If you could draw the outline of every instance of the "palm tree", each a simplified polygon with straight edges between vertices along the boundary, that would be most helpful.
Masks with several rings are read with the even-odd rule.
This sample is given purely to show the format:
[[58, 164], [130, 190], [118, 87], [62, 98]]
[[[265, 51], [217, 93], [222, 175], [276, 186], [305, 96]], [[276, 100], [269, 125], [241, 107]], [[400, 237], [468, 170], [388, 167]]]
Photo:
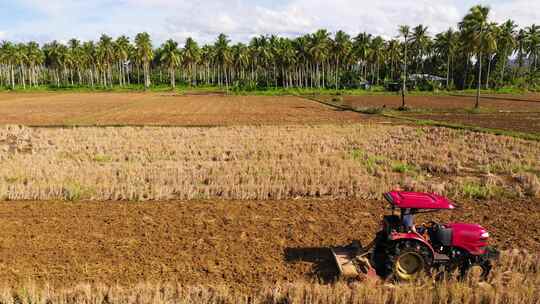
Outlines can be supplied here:
[[15, 89], [15, 84], [14, 67], [16, 60], [16, 48], [12, 43], [7, 41], [3, 41], [1, 46], [0, 47], [1, 52], [0, 53], [0, 62], [3, 62], [8, 68], [8, 82], [12, 89]]
[[42, 51], [40, 48], [38, 43], [34, 42], [29, 42], [26, 47], [27, 53], [27, 58], [29, 66], [29, 82], [31, 86], [38, 86], [36, 67], [41, 65], [44, 60], [44, 56]]
[[506, 69], [508, 58], [513, 52], [516, 46], [516, 31], [517, 25], [512, 20], [508, 20], [501, 25], [500, 24], [498, 41], [497, 43], [499, 47], [499, 51], [501, 60], [501, 68], [500, 83], [502, 84], [504, 81], [504, 74]]
[[146, 91], [149, 88], [150, 84], [150, 63], [154, 57], [154, 53], [152, 47], [151, 39], [149, 34], [145, 32], [136, 35], [135, 39], [136, 49], [136, 54], [137, 58], [142, 65], [143, 69], [144, 79], [144, 87]]
[[282, 70], [283, 86], [288, 87], [293, 86], [292, 73], [291, 69], [297, 64], [297, 54], [292, 41], [290, 39], [286, 39], [282, 38], [280, 41], [280, 46], [279, 57], [281, 65]]
[[22, 43], [20, 43], [15, 46], [13, 56], [14, 54], [13, 60], [14, 58], [14, 64], [19, 67], [19, 74], [21, 77], [20, 81], [23, 87], [23, 89], [27, 89], [26, 88], [25, 66], [27, 62], [27, 52], [26, 45]]
[[[228, 69], [227, 69], [231, 62], [231, 57], [230, 50], [228, 45], [230, 41], [226, 35], [222, 33], [218, 37], [214, 45], [215, 51], [215, 59], [221, 70], [221, 74], [224, 76], [225, 84], [228, 91], [229, 84]], [[219, 75], [219, 70], [218, 73]]]
[[93, 86], [94, 88], [95, 73], [96, 67], [95, 68], [96, 62], [96, 52], [95, 45], [93, 41], [87, 41], [82, 44], [82, 58], [81, 62], [84, 68], [87, 70], [89, 82], [92, 88]]
[[61, 44], [56, 41], [52, 42], [44, 45], [43, 50], [46, 58], [45, 63], [49, 68], [49, 70], [52, 70], [52, 77], [57, 87], [60, 87], [60, 70], [64, 65], [64, 56], [67, 49], [64, 45]]
[[378, 36], [371, 41], [370, 47], [369, 58], [372, 64], [372, 80], [375, 85], [379, 85], [380, 75], [379, 71], [380, 69], [380, 62], [382, 61], [384, 54], [384, 41], [382, 37]]
[[537, 66], [538, 58], [540, 51], [540, 26], [536, 25], [537, 24], [533, 24], [526, 28], [526, 45], [527, 51], [529, 55], [530, 61], [529, 59], [530, 71], [531, 73], [535, 71]]
[[70, 72], [70, 76], [73, 86], [73, 69], [77, 69], [78, 82], [80, 86], [81, 82], [81, 72], [80, 70], [82, 57], [81, 54], [82, 50], [81, 49], [81, 42], [77, 39], [73, 39], [69, 40], [68, 45], [69, 50], [68, 52], [70, 59], [71, 67]]
[[488, 21], [489, 7], [485, 6], [477, 5], [471, 8], [468, 13], [459, 24], [460, 29], [463, 31], [467, 40], [466, 43], [470, 45], [477, 55], [478, 67], [478, 80], [476, 88], [476, 100], [474, 106], [477, 109], [480, 105], [480, 88], [482, 84], [482, 60], [483, 52], [486, 48], [493, 49], [494, 40], [490, 39], [492, 36], [489, 30], [490, 23]]
[[206, 84], [210, 84], [213, 83], [213, 75], [212, 68], [214, 65], [214, 60], [215, 54], [214, 50], [211, 46], [207, 45], [204, 45], [200, 50], [200, 64], [204, 67], [203, 80]]
[[[322, 86], [324, 87], [325, 83], [324, 78], [324, 62], [327, 58], [327, 54], [329, 42], [329, 33], [324, 29], [320, 29], [311, 35], [309, 51], [312, 60], [315, 65], [315, 70], [317, 82], [317, 87], [321, 87], [321, 75], [322, 77]], [[322, 74], [321, 71], [321, 64], [322, 66]]]
[[486, 44], [493, 43], [493, 41], [487, 41], [488, 36], [490, 35], [488, 29], [489, 24], [488, 21], [488, 16], [490, 11], [489, 7], [478, 5], [471, 8], [469, 12], [459, 24], [459, 26], [465, 35], [468, 44], [470, 44], [473, 49], [477, 53], [478, 69], [478, 74], [477, 91], [475, 104], [475, 108], [479, 107], [480, 92], [482, 76], [482, 62], [483, 52], [486, 48]]
[[430, 38], [427, 34], [428, 30], [429, 29], [421, 24], [415, 27], [414, 27], [413, 31], [411, 35], [411, 46], [414, 51], [415, 62], [416, 68], [416, 73], [419, 74], [419, 68], [421, 67], [423, 73], [424, 62], [423, 58], [430, 42]]
[[171, 88], [174, 90], [176, 81], [175, 79], [176, 69], [181, 63], [181, 54], [178, 48], [178, 43], [170, 39], [163, 44], [161, 48], [162, 52], [161, 51], [160, 61], [169, 71]]
[[402, 89], [402, 103], [401, 108], [404, 109], [406, 108], [405, 97], [406, 86], [407, 76], [407, 56], [408, 46], [410, 38], [410, 27], [406, 25], [401, 25], [398, 30], [400, 34], [403, 38], [404, 52], [403, 58], [404, 66], [403, 71], [403, 75], [402, 80], [403, 78]]
[[457, 50], [458, 42], [458, 37], [456, 32], [450, 27], [446, 32], [437, 34], [435, 40], [435, 44], [434, 46], [440, 55], [445, 55], [447, 60], [447, 66], [446, 64], [447, 69], [446, 74], [446, 87], [449, 88], [450, 86], [450, 70], [452, 63], [452, 59], [454, 55]]
[[389, 64], [390, 80], [394, 80], [395, 73], [398, 67], [400, 60], [401, 56], [400, 45], [399, 41], [395, 39], [392, 39], [386, 43], [386, 47], [385, 51], [387, 59], [389, 62]]
[[122, 35], [115, 40], [114, 47], [115, 57], [118, 62], [118, 67], [120, 75], [119, 76], [119, 81], [121, 86], [130, 83], [129, 75], [128, 70], [128, 62], [130, 47], [130, 39], [126, 36]]
[[100, 39], [97, 45], [97, 54], [98, 63], [101, 68], [101, 79], [104, 86], [106, 87], [110, 84], [112, 87], [112, 64], [114, 60], [115, 56], [115, 49], [112, 38], [110, 36], [103, 34]]
[[242, 43], [238, 43], [233, 46], [231, 50], [232, 56], [232, 60], [234, 77], [234, 81], [245, 80], [245, 71], [249, 64], [249, 53], [248, 49], [246, 45]]
[[296, 56], [296, 63], [298, 66], [296, 73], [296, 78], [297, 78], [296, 82], [299, 87], [308, 87], [308, 72], [309, 56], [310, 58], [309, 51], [309, 42], [307, 36], [302, 36], [293, 40], [292, 44], [294, 48]]
[[338, 89], [341, 71], [342, 58], [346, 58], [349, 54], [352, 48], [352, 44], [350, 40], [350, 36], [341, 30], [336, 33], [333, 42], [332, 40], [331, 53], [334, 58], [335, 62], [335, 85], [336, 89]]
[[190, 87], [193, 83], [193, 79], [195, 79], [195, 85], [197, 81], [197, 77], [193, 77], [194, 74], [196, 74], [196, 67], [199, 61], [201, 56], [201, 52], [197, 43], [197, 42], [190, 37], [189, 36], [186, 40], [183, 52], [183, 65], [188, 69], [189, 81]]
[[371, 43], [372, 38], [371, 34], [361, 33], [354, 38], [353, 47], [353, 52], [358, 60], [361, 66], [362, 74], [364, 79], [367, 79], [367, 60], [369, 51], [369, 47]]
[[280, 61], [278, 57], [279, 55], [279, 46], [280, 41], [276, 35], [271, 35], [268, 40], [268, 44], [269, 52], [271, 55], [270, 60], [272, 67], [272, 72], [274, 87], [277, 87], [277, 65], [279, 61]]
[[500, 29], [496, 23], [489, 23], [485, 31], [484, 40], [485, 38], [485, 43], [483, 46], [484, 50], [483, 52], [487, 55], [488, 61], [488, 66], [486, 78], [486, 89], [489, 89], [489, 84], [491, 68], [491, 64], [493, 59], [494, 54], [497, 50], [497, 39], [500, 34]]
[[274, 55], [271, 48], [269, 40], [266, 36], [262, 36], [258, 37], [254, 37], [250, 43], [252, 62], [255, 66], [254, 68], [255, 78], [256, 83], [258, 80], [259, 69], [263, 69], [262, 70], [263, 75], [266, 82], [266, 86], [269, 86], [269, 75], [268, 71], [270, 65], [273, 60]]
[[516, 37], [516, 44], [515, 49], [517, 57], [518, 68], [515, 74], [519, 76], [521, 75], [521, 72], [523, 68], [526, 54], [527, 44], [527, 37], [526, 33], [524, 29], [520, 29]]

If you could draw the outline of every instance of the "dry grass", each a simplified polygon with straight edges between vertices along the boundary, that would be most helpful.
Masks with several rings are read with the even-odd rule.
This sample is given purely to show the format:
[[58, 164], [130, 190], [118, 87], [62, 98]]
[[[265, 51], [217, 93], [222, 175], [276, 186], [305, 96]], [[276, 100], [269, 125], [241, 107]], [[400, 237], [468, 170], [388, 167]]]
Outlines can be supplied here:
[[48, 199], [85, 200], [156, 200], [179, 199], [286, 199], [300, 197], [353, 198], [371, 199], [380, 197], [380, 193], [397, 186], [411, 190], [432, 191], [458, 198], [489, 198], [503, 195], [516, 196], [537, 195], [520, 179], [512, 178], [517, 174], [538, 174], [540, 170], [540, 144], [507, 137], [438, 128], [352, 124], [348, 125], [231, 127], [209, 128], [167, 128], [151, 127], [47, 129], [35, 129], [13, 126], [1, 127], [0, 132], [0, 200], [44, 200]]
[[210, 304], [243, 303], [309, 303], [314, 304], [321, 303], [391, 303], [395, 304], [408, 303], [479, 303], [538, 303], [540, 299], [540, 257], [523, 252], [513, 251], [504, 253], [500, 262], [486, 282], [480, 282], [472, 277], [464, 281], [458, 281], [452, 278], [440, 281], [427, 278], [411, 284], [393, 284], [374, 281], [355, 283], [338, 282], [333, 284], [310, 283], [276, 284], [261, 288], [250, 293], [245, 293], [230, 289], [226, 286], [183, 286], [176, 284], [143, 284], [130, 288], [125, 288], [117, 285], [113, 286], [90, 284], [82, 284], [73, 288], [57, 289], [29, 284], [20, 288], [6, 287], [0, 289], [0, 303], [7, 303], [128, 303], [206, 303]]

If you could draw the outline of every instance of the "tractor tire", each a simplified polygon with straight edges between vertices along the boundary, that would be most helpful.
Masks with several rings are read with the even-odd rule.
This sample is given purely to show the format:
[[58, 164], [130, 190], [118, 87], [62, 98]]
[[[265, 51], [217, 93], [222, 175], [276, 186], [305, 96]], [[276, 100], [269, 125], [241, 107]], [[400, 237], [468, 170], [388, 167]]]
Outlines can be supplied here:
[[412, 281], [421, 275], [430, 273], [433, 257], [431, 251], [424, 245], [416, 241], [404, 241], [400, 242], [397, 242], [393, 249], [393, 251], [388, 257], [389, 266], [392, 270], [392, 278], [397, 281]]
[[500, 252], [496, 249], [492, 247], [488, 247], [485, 254], [480, 258], [479, 263], [479, 264], [482, 269], [481, 279], [483, 280], [487, 280], [487, 278], [492, 270], [494, 261], [497, 261], [500, 257]]
[[474, 267], [478, 267], [481, 269], [481, 273], [479, 274], [478, 279], [482, 281], [486, 280], [490, 273], [493, 266], [493, 261], [499, 259], [499, 252], [495, 249], [491, 247], [488, 247], [485, 254], [478, 256], [471, 255], [465, 251], [461, 250], [456, 251], [450, 264], [446, 268], [446, 273], [451, 274], [458, 270], [459, 272], [458, 280], [465, 280], [469, 275], [471, 271]]
[[486, 281], [493, 267], [493, 260], [498, 259], [499, 252], [492, 248], [488, 248], [488, 252], [484, 255], [473, 257], [471, 256], [467, 262], [462, 264], [460, 268], [460, 279], [465, 279], [468, 275], [472, 268], [476, 266], [481, 268], [481, 272], [478, 278], [482, 281]]

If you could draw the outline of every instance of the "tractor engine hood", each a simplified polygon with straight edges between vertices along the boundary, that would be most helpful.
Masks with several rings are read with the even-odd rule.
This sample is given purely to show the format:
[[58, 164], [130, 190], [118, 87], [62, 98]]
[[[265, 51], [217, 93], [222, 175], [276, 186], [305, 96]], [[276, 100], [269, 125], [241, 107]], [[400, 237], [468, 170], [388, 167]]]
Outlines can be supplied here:
[[488, 245], [489, 233], [486, 229], [481, 226], [477, 224], [461, 223], [450, 223], [443, 226], [452, 229], [452, 246], [460, 248], [465, 250], [471, 254], [476, 255], [480, 255], [485, 253], [486, 248]]

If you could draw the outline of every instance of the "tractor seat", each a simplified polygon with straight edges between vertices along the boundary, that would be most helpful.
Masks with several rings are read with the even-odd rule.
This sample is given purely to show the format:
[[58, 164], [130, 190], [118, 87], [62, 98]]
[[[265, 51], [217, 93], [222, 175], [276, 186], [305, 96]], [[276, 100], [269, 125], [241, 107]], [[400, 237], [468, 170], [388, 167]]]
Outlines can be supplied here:
[[450, 228], [445, 228], [444, 226], [438, 225], [429, 230], [429, 236], [432, 243], [435, 244], [443, 246], [450, 246], [452, 242], [452, 229]]

